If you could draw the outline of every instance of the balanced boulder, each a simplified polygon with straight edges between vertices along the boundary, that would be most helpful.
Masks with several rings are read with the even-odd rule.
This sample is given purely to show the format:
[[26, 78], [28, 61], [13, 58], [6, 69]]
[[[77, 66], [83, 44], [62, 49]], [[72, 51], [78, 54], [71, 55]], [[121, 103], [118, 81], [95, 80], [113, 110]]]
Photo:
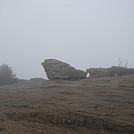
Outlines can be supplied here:
[[58, 60], [54, 59], [45, 59], [47, 60], [43, 60], [45, 61], [40, 64], [43, 66], [48, 78], [48, 79], [53, 80], [61, 79], [62, 80], [75, 80], [82, 79], [86, 78], [87, 73], [81, 70], [78, 70], [73, 67], [72, 67], [68, 64]]

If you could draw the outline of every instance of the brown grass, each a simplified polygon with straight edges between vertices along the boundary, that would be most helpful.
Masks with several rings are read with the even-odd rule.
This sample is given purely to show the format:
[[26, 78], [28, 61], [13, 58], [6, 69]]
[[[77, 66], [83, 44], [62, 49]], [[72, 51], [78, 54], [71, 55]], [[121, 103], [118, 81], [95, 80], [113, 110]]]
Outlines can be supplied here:
[[41, 79], [37, 81], [35, 80], [26, 81], [11, 85], [4, 86], [0, 86], [0, 134], [8, 134], [6, 133], [15, 134], [65, 134], [134, 134], [134, 75], [129, 75], [129, 76], [102, 78], [96, 78], [88, 79], [77, 81], [49, 81]]

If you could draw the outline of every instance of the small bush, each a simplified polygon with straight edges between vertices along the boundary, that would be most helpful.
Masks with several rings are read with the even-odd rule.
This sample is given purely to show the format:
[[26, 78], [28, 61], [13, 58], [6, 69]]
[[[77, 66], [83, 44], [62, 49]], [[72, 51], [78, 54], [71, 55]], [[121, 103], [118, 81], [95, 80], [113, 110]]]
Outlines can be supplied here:
[[12, 68], [5, 64], [4, 64], [0, 66], [0, 85], [7, 84], [11, 84], [17, 82], [18, 80], [16, 77], [16, 76], [13, 72]]

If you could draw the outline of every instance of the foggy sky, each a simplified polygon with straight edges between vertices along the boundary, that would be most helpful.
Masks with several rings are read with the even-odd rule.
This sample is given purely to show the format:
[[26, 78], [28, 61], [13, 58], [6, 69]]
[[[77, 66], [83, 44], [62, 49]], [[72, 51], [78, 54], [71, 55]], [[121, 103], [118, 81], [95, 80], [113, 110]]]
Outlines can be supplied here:
[[41, 62], [48, 58], [54, 58], [66, 62], [79, 69], [85, 70], [91, 67], [108, 67], [119, 64], [119, 57], [122, 61], [124, 65], [127, 59], [128, 61], [128, 65], [132, 67], [134, 64], [134, 0], [0, 0], [0, 65], [3, 63], [7, 64], [12, 67], [17, 76], [18, 77], [27, 79], [35, 77], [46, 77]]

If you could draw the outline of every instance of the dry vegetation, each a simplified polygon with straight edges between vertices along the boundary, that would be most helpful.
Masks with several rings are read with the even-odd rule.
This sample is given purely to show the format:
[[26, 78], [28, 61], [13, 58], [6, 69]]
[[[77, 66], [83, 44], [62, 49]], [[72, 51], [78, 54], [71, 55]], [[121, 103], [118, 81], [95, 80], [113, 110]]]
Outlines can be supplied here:
[[0, 134], [133, 134], [134, 132], [134, 75], [129, 75], [127, 76], [118, 77], [96, 78], [86, 79], [78, 81], [49, 81], [41, 79], [33, 79], [29, 81], [23, 81], [15, 84], [9, 85], [0, 86]]

